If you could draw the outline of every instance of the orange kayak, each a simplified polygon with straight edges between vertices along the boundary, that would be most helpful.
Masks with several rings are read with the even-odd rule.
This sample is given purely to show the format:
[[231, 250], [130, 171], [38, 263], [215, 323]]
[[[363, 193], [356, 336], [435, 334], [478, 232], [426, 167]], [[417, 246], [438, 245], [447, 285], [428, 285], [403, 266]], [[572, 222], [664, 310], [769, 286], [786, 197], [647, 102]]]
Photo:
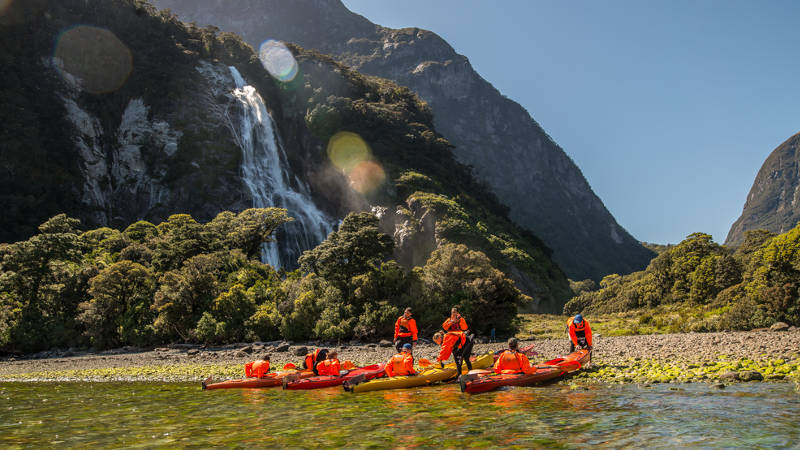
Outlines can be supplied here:
[[536, 371], [529, 374], [520, 373], [510, 374], [497, 374], [487, 371], [480, 371], [484, 373], [472, 373], [462, 376], [459, 380], [461, 391], [473, 394], [491, 391], [503, 386], [531, 386], [556, 379], [567, 373], [574, 372], [590, 361], [590, 350], [581, 349], [563, 357], [554, 359], [535, 366]]
[[313, 371], [305, 371], [289, 370], [291, 371], [273, 372], [262, 378], [252, 378], [234, 379], [213, 383], [210, 377], [201, 383], [203, 389], [209, 390], [218, 389], [249, 388], [261, 388], [282, 386], [284, 377], [293, 374], [298, 374], [299, 378], [308, 378], [314, 376]]

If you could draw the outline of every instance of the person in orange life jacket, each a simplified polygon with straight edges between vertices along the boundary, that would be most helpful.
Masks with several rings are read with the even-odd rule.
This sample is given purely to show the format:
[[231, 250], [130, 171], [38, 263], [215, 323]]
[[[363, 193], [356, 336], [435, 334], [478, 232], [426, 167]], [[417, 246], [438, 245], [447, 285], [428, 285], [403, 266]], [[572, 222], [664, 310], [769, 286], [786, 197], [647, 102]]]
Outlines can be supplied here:
[[385, 366], [385, 371], [388, 377], [408, 375], [416, 375], [413, 365], [414, 363], [414, 359], [412, 353], [412, 344], [403, 344], [402, 351], [388, 360]]
[[251, 378], [249, 377], [261, 378], [265, 377], [269, 371], [270, 365], [270, 355], [268, 354], [263, 356], [262, 360], [258, 360], [251, 362], [245, 363], [245, 377]]
[[303, 368], [308, 370], [312, 370], [318, 376], [316, 365], [317, 363], [326, 359], [328, 354], [328, 349], [317, 349], [317, 350], [306, 355], [303, 364]]
[[587, 320], [584, 319], [581, 314], [578, 314], [567, 321], [567, 329], [570, 340], [570, 353], [574, 351], [576, 347], [586, 348], [590, 350], [592, 349], [592, 334], [590, 326]]
[[[472, 365], [470, 359], [474, 343], [474, 334], [466, 334], [464, 344], [453, 349], [452, 352], [456, 366], [458, 375], [462, 374], [461, 373], [462, 362], [466, 364], [468, 371], [472, 370]], [[440, 331], [433, 335], [433, 341], [438, 345], [442, 346], [446, 334]], [[439, 365], [443, 367], [441, 360]]]
[[518, 339], [511, 337], [508, 342], [509, 349], [502, 352], [498, 357], [493, 368], [495, 373], [531, 373], [536, 371], [535, 367], [532, 367], [527, 357], [522, 353], [518, 351]]
[[460, 315], [455, 307], [451, 309], [451, 316], [443, 322], [442, 327], [445, 332], [440, 352], [437, 359], [442, 367], [444, 363], [450, 356], [454, 348], [462, 346], [466, 343], [466, 338], [465, 334], [468, 329], [466, 322]]
[[405, 310], [403, 315], [398, 318], [395, 324], [394, 337], [394, 344], [399, 354], [404, 344], [408, 343], [412, 345], [412, 349], [416, 345], [418, 337], [418, 331], [415, 319], [412, 318], [412, 311], [410, 307], [405, 309]]
[[328, 353], [327, 358], [326, 359], [317, 363], [316, 368], [316, 374], [321, 375], [339, 376], [341, 368], [340, 362], [338, 359], [338, 355], [337, 351], [333, 350]]

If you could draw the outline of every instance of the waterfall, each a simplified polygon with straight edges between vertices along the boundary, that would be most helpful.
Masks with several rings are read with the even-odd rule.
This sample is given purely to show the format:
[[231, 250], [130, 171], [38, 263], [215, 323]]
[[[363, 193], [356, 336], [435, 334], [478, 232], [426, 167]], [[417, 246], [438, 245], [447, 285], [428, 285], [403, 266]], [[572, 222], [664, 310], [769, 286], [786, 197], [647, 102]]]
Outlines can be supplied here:
[[242, 179], [253, 198], [253, 208], [277, 207], [286, 208], [295, 221], [283, 225], [276, 233], [275, 241], [265, 244], [262, 249], [262, 261], [275, 267], [296, 267], [297, 260], [304, 250], [310, 249], [322, 242], [333, 228], [331, 219], [316, 207], [311, 198], [308, 186], [290, 172], [286, 155], [276, 132], [275, 124], [262, 98], [253, 86], [248, 85], [235, 67], [231, 66], [230, 70], [236, 86], [232, 93], [239, 103], [238, 117], [230, 118], [230, 126], [237, 144], [242, 149]]

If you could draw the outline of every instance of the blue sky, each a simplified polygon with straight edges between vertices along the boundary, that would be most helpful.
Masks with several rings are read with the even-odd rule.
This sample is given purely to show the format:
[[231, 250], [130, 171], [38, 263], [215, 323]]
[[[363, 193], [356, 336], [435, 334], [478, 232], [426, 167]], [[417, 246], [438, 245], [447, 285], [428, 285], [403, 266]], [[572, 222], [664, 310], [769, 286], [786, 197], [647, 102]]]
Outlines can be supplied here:
[[641, 241], [675, 244], [696, 230], [709, 233], [722, 244], [732, 223], [737, 219], [756, 174], [770, 152], [800, 129], [800, 1], [575, 1], [550, 0], [493, 2], [468, 0], [344, 0], [346, 7], [378, 24], [392, 28], [417, 27], [434, 31], [448, 41], [457, 52], [468, 57], [476, 71], [508, 97], [520, 103], [576, 162], [592, 187], [621, 225]]

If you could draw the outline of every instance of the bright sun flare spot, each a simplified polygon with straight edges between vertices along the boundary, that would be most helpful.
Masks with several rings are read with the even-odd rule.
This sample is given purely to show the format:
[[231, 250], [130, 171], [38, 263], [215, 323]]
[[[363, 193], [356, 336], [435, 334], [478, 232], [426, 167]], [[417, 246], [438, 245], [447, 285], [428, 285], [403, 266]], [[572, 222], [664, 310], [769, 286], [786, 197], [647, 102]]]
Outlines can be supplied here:
[[298, 72], [298, 64], [290, 50], [281, 42], [273, 40], [267, 40], [259, 47], [259, 59], [266, 70], [275, 78], [283, 82], [289, 82], [293, 80]]

